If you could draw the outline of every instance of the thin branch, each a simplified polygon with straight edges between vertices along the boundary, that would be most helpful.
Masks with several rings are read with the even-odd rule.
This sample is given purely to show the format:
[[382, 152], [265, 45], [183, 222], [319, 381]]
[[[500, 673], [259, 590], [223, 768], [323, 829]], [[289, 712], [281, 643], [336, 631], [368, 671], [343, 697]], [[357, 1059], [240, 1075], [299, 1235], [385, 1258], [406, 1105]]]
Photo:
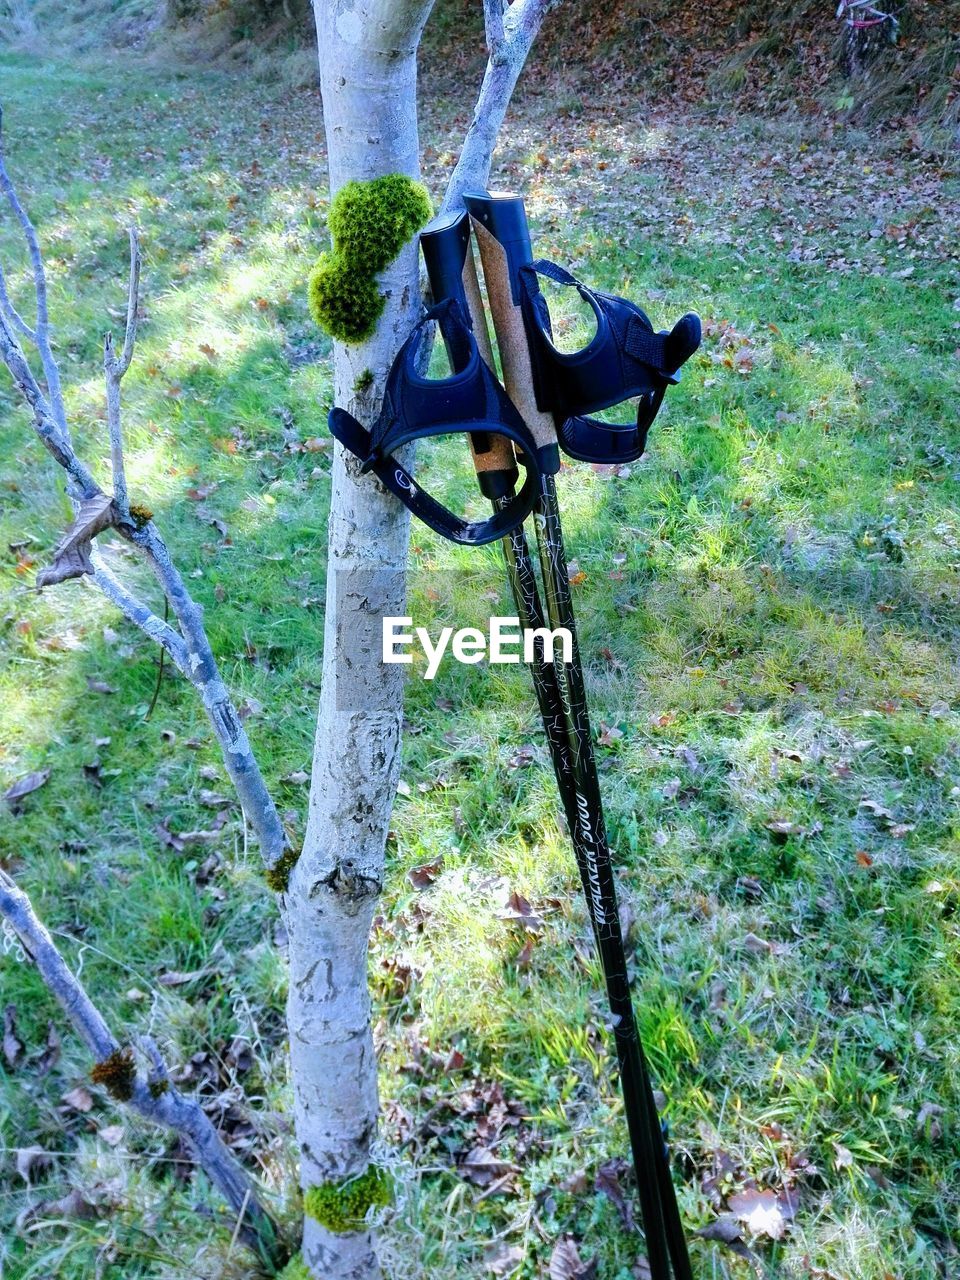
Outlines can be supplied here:
[[[221, 1140], [206, 1114], [194, 1099], [188, 1099], [173, 1086], [157, 1047], [151, 1042], [148, 1051], [152, 1066], [148, 1079], [136, 1070], [127, 1083], [130, 1095], [121, 1099], [144, 1119], [172, 1130], [184, 1138], [209, 1178], [241, 1220], [240, 1237], [257, 1253], [277, 1260], [277, 1227], [258, 1197], [253, 1182]], [[0, 914], [13, 930], [26, 953], [97, 1063], [118, 1059], [123, 1051], [99, 1010], [62, 955], [37, 915], [29, 898], [7, 872], [0, 870]]]
[[142, 259], [137, 228], [131, 224], [128, 230], [130, 249], [130, 268], [128, 292], [128, 301], [124, 344], [123, 351], [117, 367], [118, 377], [122, 378], [129, 368], [133, 354], [137, 330], [137, 317], [139, 302], [139, 287]]
[[505, 39], [503, 15], [503, 0], [483, 0], [484, 18], [487, 48], [491, 58], [495, 57], [501, 49]]
[[50, 404], [39, 385], [4, 313], [0, 309], [0, 358], [7, 367], [17, 388], [33, 412], [34, 424], [40, 439], [57, 462], [68, 474], [73, 482], [75, 497], [90, 498], [101, 492], [91, 473], [75, 455], [69, 437], [56, 419]]
[[21, 227], [27, 246], [33, 273], [36, 302], [36, 325], [33, 339], [40, 355], [54, 419], [64, 434], [69, 436], [58, 367], [50, 347], [46, 274], [36, 231], [19, 198], [7, 171], [3, 135], [3, 112], [0, 106], [0, 188]]
[[[180, 629], [180, 634], [127, 589], [107, 567], [100, 552], [92, 553], [93, 577], [99, 588], [139, 630], [161, 645], [199, 694], [219, 744], [225, 765], [238, 794], [246, 819], [257, 835], [264, 864], [272, 869], [287, 851], [287, 839], [277, 811], [236, 710], [221, 677], [203, 622], [203, 610], [192, 598], [152, 519], [137, 524], [129, 519], [123, 453], [120, 407], [120, 382], [132, 360], [136, 337], [141, 257], [137, 232], [130, 228], [130, 270], [125, 338], [122, 353], [115, 357], [110, 336], [105, 339], [104, 366], [107, 385], [108, 418], [116, 504], [122, 518], [118, 531], [141, 552], [172, 608]], [[36, 233], [15, 192], [4, 163], [0, 131], [0, 185], [22, 226], [33, 263], [37, 297], [37, 344], [43, 360], [47, 384], [47, 395], [36, 380], [14, 332], [14, 322], [0, 305], [0, 356], [32, 412], [35, 429], [49, 452], [70, 477], [72, 498], [86, 501], [104, 494], [93, 476], [74, 451], [65, 419], [61, 425], [62, 403], [58, 370], [46, 342], [47, 310], [45, 274]]]
[[36, 332], [23, 319], [14, 307], [8, 293], [5, 279], [2, 267], [0, 267], [0, 309], [16, 330], [30, 341], [36, 343]]
[[115, 502], [122, 515], [128, 515], [128, 497], [123, 448], [120, 391], [120, 382], [130, 366], [136, 338], [141, 256], [137, 230], [132, 225], [129, 229], [130, 253], [130, 266], [126, 326], [123, 350], [119, 358], [114, 355], [112, 334], [108, 331], [104, 338], [104, 364], [108, 429], [110, 442], [114, 497]]
[[187, 675], [187, 648], [181, 636], [131, 593], [106, 565], [100, 552], [95, 550], [91, 558], [94, 565], [94, 581], [106, 597], [119, 609], [130, 622], [166, 651], [182, 674]]
[[186, 658], [181, 670], [198, 692], [221, 747], [225, 766], [237, 792], [246, 818], [256, 834], [263, 860], [269, 869], [277, 863], [287, 849], [287, 839], [275, 805], [266, 785], [239, 717], [222, 679], [204, 627], [202, 608], [192, 598], [156, 526], [151, 521], [132, 535], [132, 540], [142, 551], [177, 619], [186, 646]]
[[[159, 700], [164, 676], [164, 664], [165, 650], [161, 647], [158, 665], [156, 681], [153, 694], [148, 708], [144, 716], [145, 722], [150, 720]], [[164, 621], [167, 621], [169, 614], [169, 601], [165, 599]], [[246, 831], [246, 822], [243, 827]]]
[[[487, 186], [493, 152], [514, 88], [547, 12], [558, 0], [515, 0], [501, 16], [502, 40], [491, 49], [471, 123], [465, 137], [463, 149], [448, 184], [443, 203], [443, 212], [460, 207], [464, 190]], [[489, 47], [491, 43], [490, 10], [497, 0], [483, 0]]]
[[3, 109], [0, 105], [0, 186], [15, 216], [21, 225], [27, 245], [34, 274], [36, 290], [37, 328], [48, 325], [48, 313], [46, 279], [38, 238], [32, 223], [21, 203], [6, 169], [3, 133]]

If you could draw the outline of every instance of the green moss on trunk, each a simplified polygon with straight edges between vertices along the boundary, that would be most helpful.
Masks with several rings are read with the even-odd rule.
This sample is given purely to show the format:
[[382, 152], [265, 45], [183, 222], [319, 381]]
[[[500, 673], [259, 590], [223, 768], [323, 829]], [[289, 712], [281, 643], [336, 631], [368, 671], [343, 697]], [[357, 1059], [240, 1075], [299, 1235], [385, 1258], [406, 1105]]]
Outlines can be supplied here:
[[328, 1230], [336, 1234], [344, 1234], [362, 1229], [366, 1215], [370, 1208], [383, 1208], [392, 1200], [392, 1181], [388, 1172], [380, 1166], [371, 1164], [363, 1174], [337, 1182], [329, 1182], [310, 1187], [305, 1194], [304, 1207], [306, 1212]]
[[269, 888], [277, 893], [283, 893], [287, 890], [290, 874], [300, 855], [300, 851], [290, 848], [285, 851], [273, 866], [265, 870], [264, 877]]
[[429, 220], [432, 210], [427, 188], [402, 174], [390, 174], [367, 182], [350, 181], [335, 195], [328, 220], [334, 249], [321, 255], [308, 280], [308, 299], [311, 312], [317, 324], [335, 338], [354, 344], [372, 335], [386, 302], [377, 285], [376, 276], [393, 261], [410, 238]]

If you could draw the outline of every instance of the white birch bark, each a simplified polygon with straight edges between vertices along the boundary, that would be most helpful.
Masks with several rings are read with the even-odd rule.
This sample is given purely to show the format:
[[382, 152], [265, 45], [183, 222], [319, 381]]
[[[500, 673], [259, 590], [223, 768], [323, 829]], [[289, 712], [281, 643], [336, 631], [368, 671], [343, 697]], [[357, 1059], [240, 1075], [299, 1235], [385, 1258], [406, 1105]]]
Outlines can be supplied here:
[[[376, 1131], [378, 1099], [367, 981], [368, 936], [383, 878], [385, 841], [398, 777], [404, 667], [381, 664], [382, 617], [403, 614], [410, 517], [396, 499], [358, 471], [358, 463], [335, 446], [322, 683], [306, 838], [286, 894], [290, 965], [288, 1013], [295, 1112], [303, 1189], [365, 1172]], [[419, 176], [416, 91], [416, 50], [434, 0], [314, 0], [331, 194], [347, 181], [397, 173]], [[499, 0], [484, 0], [490, 58], [473, 119], [444, 203], [456, 205], [467, 183], [483, 184], [511, 92], [551, 0], [518, 0], [504, 11]], [[378, 411], [387, 370], [421, 309], [416, 241], [406, 247], [380, 280], [388, 305], [374, 338], [358, 346], [335, 345], [335, 400], [369, 425]], [[372, 1232], [333, 1233], [306, 1215], [302, 1256], [313, 1274], [326, 1280], [373, 1280], [380, 1275]], [[358, 377], [368, 369], [374, 377], [362, 396], [355, 392]]]
[[[368, 932], [383, 879], [385, 839], [398, 777], [403, 668], [381, 665], [381, 618], [403, 613], [409, 521], [405, 508], [359, 472], [338, 444], [335, 451], [328, 543], [327, 599], [322, 685], [306, 838], [287, 892], [290, 969], [288, 1013], [296, 1123], [303, 1189], [365, 1172], [378, 1116], [376, 1066], [371, 1034], [367, 977]], [[332, 195], [348, 179], [369, 179], [390, 173], [419, 174], [419, 154], [416, 109], [416, 48], [433, 0], [314, 0]], [[377, 408], [387, 369], [420, 310], [417, 245], [407, 246], [381, 279], [388, 304], [375, 336], [367, 343], [335, 349], [335, 401], [369, 423]], [[380, 1274], [370, 1231], [334, 1234], [306, 1216], [302, 1256], [314, 1275], [328, 1280], [367, 1280]], [[368, 368], [374, 377], [369, 391], [358, 397], [354, 389], [358, 376]]]

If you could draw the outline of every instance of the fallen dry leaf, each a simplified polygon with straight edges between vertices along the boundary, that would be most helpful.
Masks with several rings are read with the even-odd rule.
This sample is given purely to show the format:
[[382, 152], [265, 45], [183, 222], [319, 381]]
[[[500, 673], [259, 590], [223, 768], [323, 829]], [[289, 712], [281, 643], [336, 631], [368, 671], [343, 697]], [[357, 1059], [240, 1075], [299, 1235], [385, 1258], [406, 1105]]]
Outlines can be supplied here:
[[249, 1041], [243, 1036], [235, 1036], [230, 1042], [223, 1055], [223, 1059], [226, 1065], [232, 1068], [238, 1074], [244, 1074], [251, 1069], [254, 1061], [252, 1047]]
[[209, 970], [202, 969], [189, 972], [181, 971], [166, 971], [157, 978], [158, 984], [164, 987], [171, 988], [189, 984], [209, 975]]
[[572, 1195], [582, 1195], [586, 1193], [589, 1187], [589, 1181], [585, 1170], [579, 1170], [572, 1174], [560, 1184], [560, 1189], [565, 1192]]
[[608, 1197], [615, 1207], [626, 1231], [632, 1231], [634, 1225], [632, 1208], [620, 1183], [620, 1177], [631, 1168], [628, 1162], [620, 1158], [614, 1158], [607, 1161], [599, 1167], [595, 1181], [595, 1189]]
[[90, 556], [93, 539], [107, 528], [116, 527], [119, 517], [111, 497], [100, 493], [95, 497], [81, 502], [75, 519], [55, 548], [53, 563], [37, 575], [37, 586], [40, 588], [92, 573], [93, 567]]
[[33, 1065], [38, 1076], [44, 1076], [50, 1071], [60, 1058], [61, 1048], [61, 1040], [55, 1025], [52, 1021], [48, 1023], [46, 1047], [36, 1059]]
[[548, 1270], [549, 1280], [589, 1280], [596, 1275], [597, 1265], [596, 1258], [584, 1263], [580, 1256], [575, 1240], [570, 1236], [564, 1236], [556, 1245], [551, 1255]]
[[741, 1228], [737, 1219], [733, 1214], [723, 1214], [713, 1222], [695, 1232], [697, 1236], [703, 1239], [722, 1243], [738, 1256], [748, 1260], [752, 1259], [754, 1255], [744, 1241]]
[[498, 919], [505, 921], [521, 924], [525, 929], [531, 932], [537, 932], [543, 928], [543, 918], [537, 914], [528, 900], [514, 890], [509, 896], [505, 909], [498, 913]]
[[894, 815], [890, 809], [878, 802], [868, 798], [862, 798], [859, 803], [859, 808], [869, 810], [875, 817], [888, 820], [892, 820]]
[[467, 1180], [480, 1187], [488, 1187], [491, 1183], [507, 1174], [520, 1172], [517, 1166], [499, 1158], [488, 1147], [476, 1146], [460, 1162], [459, 1170]]
[[93, 1108], [93, 1098], [89, 1090], [85, 1086], [81, 1085], [62, 1095], [62, 1100], [69, 1108], [82, 1113], [88, 1113]]
[[943, 1129], [938, 1117], [944, 1114], [943, 1106], [928, 1101], [922, 1105], [917, 1115], [916, 1128], [918, 1134], [924, 1135], [931, 1141], [936, 1142], [943, 1136]]
[[748, 1228], [753, 1235], [765, 1235], [775, 1240], [781, 1239], [785, 1233], [788, 1220], [795, 1215], [795, 1206], [789, 1196], [784, 1193], [779, 1195], [772, 1190], [752, 1188], [730, 1196], [728, 1201], [730, 1209]]
[[16, 781], [4, 794], [3, 798], [11, 808], [16, 809], [21, 799], [45, 785], [50, 776], [50, 770], [46, 769], [31, 773]]
[[17, 1149], [15, 1158], [16, 1170], [26, 1183], [30, 1184], [33, 1180], [34, 1175], [41, 1173], [53, 1164], [53, 1158], [40, 1147], [35, 1145], [25, 1148]]
[[12, 1069], [16, 1068], [24, 1053], [25, 1046], [18, 1036], [16, 1030], [16, 1008], [13, 1003], [9, 1003], [5, 1006], [4, 1013], [3, 1050], [4, 1058], [8, 1066]]
[[411, 868], [407, 877], [411, 885], [419, 891], [423, 891], [435, 882], [444, 867], [442, 858], [430, 863]]
[[485, 1271], [497, 1276], [506, 1276], [514, 1272], [523, 1260], [524, 1254], [522, 1247], [501, 1242], [484, 1252], [483, 1264]]
[[229, 796], [207, 789], [201, 789], [199, 793], [199, 801], [204, 807], [222, 809], [230, 805], [232, 802]]
[[537, 939], [535, 934], [527, 934], [526, 939], [522, 948], [515, 958], [514, 962], [517, 968], [521, 971], [526, 971], [531, 967], [534, 946]]
[[743, 948], [756, 955], [773, 953], [774, 948], [773, 944], [750, 931], [743, 939], [741, 943]]
[[852, 1152], [840, 1143], [834, 1142], [835, 1155], [834, 1158], [834, 1166], [837, 1171], [852, 1167], [854, 1162]]
[[598, 737], [598, 743], [604, 746], [608, 746], [624, 737], [624, 732], [615, 726], [609, 726], [601, 721]]
[[772, 820], [766, 824], [767, 829], [775, 834], [786, 835], [802, 835], [805, 831], [804, 827], [789, 820]]
[[45, 1201], [29, 1206], [17, 1216], [17, 1227], [22, 1230], [33, 1222], [46, 1218], [59, 1219], [70, 1217], [90, 1219], [97, 1216], [99, 1210], [79, 1190], [73, 1189], [57, 1200]]

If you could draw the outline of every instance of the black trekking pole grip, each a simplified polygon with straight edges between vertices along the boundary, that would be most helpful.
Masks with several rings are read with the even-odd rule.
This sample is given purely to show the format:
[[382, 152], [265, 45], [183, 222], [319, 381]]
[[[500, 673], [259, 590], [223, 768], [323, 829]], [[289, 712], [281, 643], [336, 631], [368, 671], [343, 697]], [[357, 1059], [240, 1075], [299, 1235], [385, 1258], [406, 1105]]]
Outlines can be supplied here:
[[553, 416], [538, 409], [534, 388], [533, 374], [523, 320], [516, 268], [533, 258], [522, 196], [469, 192], [463, 196], [478, 244], [489, 303], [496, 333], [505, 387], [532, 433], [539, 449], [541, 469], [545, 474], [554, 474], [560, 469], [559, 449]]
[[[494, 373], [495, 361], [483, 306], [471, 243], [469, 217], [464, 210], [435, 217], [421, 233], [420, 243], [434, 300], [456, 299], [469, 319], [481, 358]], [[498, 499], [512, 493], [519, 474], [512, 444], [506, 437], [486, 432], [474, 432], [468, 436], [473, 461], [481, 491], [490, 499]]]
[[[422, 233], [421, 243], [434, 301], [452, 297], [468, 310], [481, 356], [492, 370], [496, 369], [472, 250], [469, 214], [464, 211], [437, 217]], [[531, 675], [554, 766], [564, 810], [570, 830], [574, 830], [576, 817], [569, 746], [563, 723], [552, 663], [548, 660], [540, 643], [531, 665]], [[512, 594], [521, 626], [525, 631], [543, 631], [545, 619], [523, 526], [514, 527], [502, 542]], [[489, 454], [478, 453], [474, 446], [473, 453], [481, 488], [499, 510], [511, 500], [512, 488], [501, 494], [490, 493], [491, 483], [509, 477], [503, 453], [497, 454], [502, 470], [498, 473], [480, 468], [490, 460]], [[501, 439], [493, 436], [492, 447], [497, 451]]]

